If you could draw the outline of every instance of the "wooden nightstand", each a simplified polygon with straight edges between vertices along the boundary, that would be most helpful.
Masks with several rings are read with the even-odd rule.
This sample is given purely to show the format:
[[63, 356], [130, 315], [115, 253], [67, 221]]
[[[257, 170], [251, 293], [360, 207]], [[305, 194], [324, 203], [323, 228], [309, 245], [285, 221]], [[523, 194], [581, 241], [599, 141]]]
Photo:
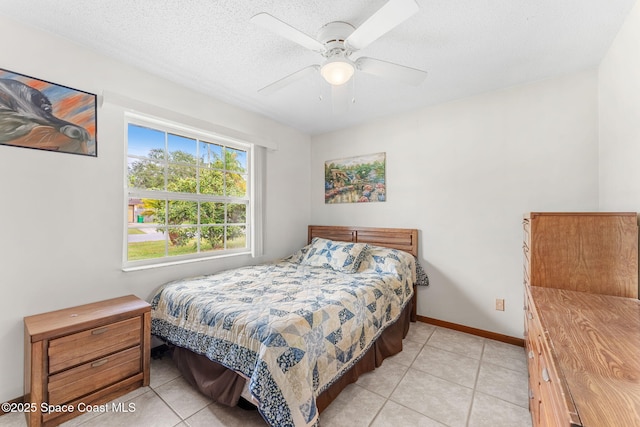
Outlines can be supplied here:
[[122, 297], [32, 316], [24, 317], [25, 347], [25, 404], [31, 411], [26, 413], [28, 426], [55, 425], [82, 414], [86, 405], [100, 405], [139, 387], [149, 385], [150, 347], [150, 307], [148, 303], [130, 294]]

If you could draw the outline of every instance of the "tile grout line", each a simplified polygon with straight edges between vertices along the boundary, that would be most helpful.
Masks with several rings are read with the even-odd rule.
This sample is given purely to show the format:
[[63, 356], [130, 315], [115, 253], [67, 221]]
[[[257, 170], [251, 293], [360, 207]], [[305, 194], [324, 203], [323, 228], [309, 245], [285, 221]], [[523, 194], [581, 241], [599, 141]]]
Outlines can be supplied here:
[[[405, 369], [393, 386], [386, 392], [383, 393], [370, 390], [364, 386], [354, 382], [354, 384], [382, 398], [382, 403], [367, 426], [372, 427], [377, 421], [378, 417], [384, 418], [383, 409], [392, 401], [394, 405], [398, 405], [397, 409], [403, 408], [409, 411], [416, 412], [429, 419], [438, 421], [422, 413], [395, 401], [391, 398], [395, 392], [400, 389], [400, 385], [407, 377], [409, 370], [414, 369], [424, 373], [415, 365], [419, 355], [426, 349], [438, 328], [434, 327], [426, 336], [423, 340], [413, 340], [405, 338], [404, 343], [409, 342], [419, 346], [413, 358], [407, 366], [394, 361], [398, 366], [403, 366]], [[481, 350], [476, 371], [476, 375], [472, 387], [472, 392], [466, 416], [466, 421], [464, 425], [468, 427], [470, 424], [471, 416], [475, 407], [475, 397], [486, 394], [477, 389], [479, 383], [479, 375], [483, 364], [491, 364], [509, 371], [521, 372], [515, 365], [502, 366], [500, 363], [495, 364], [490, 361], [495, 359], [494, 348], [492, 345], [493, 340], [483, 338]], [[153, 391], [163, 404], [169, 407], [170, 411], [176, 414], [179, 420], [175, 427], [182, 425], [188, 426], [187, 418], [181, 416], [159, 393], [156, 389], [161, 388], [176, 378], [166, 380], [161, 384], [155, 384], [155, 388], [149, 386], [149, 390]], [[438, 347], [432, 347], [445, 352], [468, 357], [464, 354]], [[515, 354], [501, 354], [501, 356], [516, 360]], [[512, 405], [521, 406], [512, 402], [493, 396], [494, 398]], [[93, 420], [91, 419], [85, 421], [83, 425], [88, 425]], [[445, 381], [452, 382], [444, 378], [440, 378]], [[484, 357], [488, 357], [487, 361], [484, 361]], [[205, 407], [195, 413], [202, 411]], [[429, 375], [434, 375], [426, 372]], [[439, 378], [437, 375], [433, 376]]]
[[[501, 397], [497, 396], [494, 395], [487, 392], [479, 392], [485, 395], [505, 403], [511, 405], [529, 410], [528, 405], [526, 406], [521, 405], [505, 399]], [[510, 370], [509, 368], [489, 362], [483, 362], [486, 364], [494, 366], [498, 368], [507, 369], [505, 370]], [[510, 371], [514, 372], [518, 372], [519, 371], [513, 370]]]
[[478, 366], [474, 383], [472, 390], [471, 400], [467, 414], [466, 421], [465, 425], [468, 427], [469, 425], [471, 415], [475, 398], [477, 385], [478, 385], [479, 375], [480, 370], [482, 366], [482, 360], [484, 356], [486, 341], [486, 339], [483, 339], [483, 343], [480, 358], [478, 362]]
[[[391, 397], [393, 393], [394, 392], [405, 377], [411, 368], [415, 359], [414, 359], [410, 365], [409, 365], [404, 373], [401, 377], [398, 382], [393, 389], [385, 399], [385, 402], [377, 412], [375, 416], [368, 425], [369, 427], [373, 424], [380, 413], [386, 404], [389, 402]], [[426, 344], [426, 340], [422, 345], [422, 346], [418, 352], [419, 353], [423, 349]], [[402, 405], [400, 405], [404, 407], [406, 406]], [[377, 394], [381, 396], [380, 394], [376, 393]], [[391, 401], [395, 403], [397, 402]], [[371, 372], [375, 372], [375, 369], [374, 371]], [[417, 354], [416, 357], [417, 359]], [[405, 365], [400, 365], [403, 366]], [[409, 409], [411, 408], [406, 408]]]
[[[449, 350], [438, 347], [433, 346], [429, 346], [425, 343], [424, 347], [428, 347], [435, 350], [451, 354], [457, 356], [466, 358], [480, 363], [481, 358], [476, 358], [468, 356], [459, 352]], [[458, 383], [448, 378], [444, 378], [444, 377], [432, 372], [428, 372], [417, 367], [413, 367], [418, 371], [449, 382], [460, 385], [467, 388], [473, 388], [473, 386], [469, 386]]]
[[[416, 360], [421, 351], [425, 348], [429, 340], [433, 335], [436, 329], [435, 327], [429, 335], [418, 351], [415, 357], [393, 389], [386, 398], [384, 403], [376, 415], [368, 425], [368, 427], [371, 427], [382, 410], [386, 404], [390, 401], [402, 407], [412, 411], [417, 412], [415, 410], [395, 401], [391, 400], [391, 397], [402, 381], [406, 376], [409, 372]], [[418, 343], [418, 341], [414, 341], [408, 339], [408, 341]], [[420, 414], [430, 419], [433, 419], [423, 414]], [[379, 395], [381, 394], [375, 393]]]
[[[177, 417], [181, 420], [175, 425], [178, 425], [183, 422], [186, 423], [186, 419], [181, 416], [166, 400], [162, 398], [160, 394], [156, 392], [156, 390], [150, 387], [151, 389], [156, 395], [173, 413], [177, 415]], [[187, 425], [189, 425], [188, 422]]]

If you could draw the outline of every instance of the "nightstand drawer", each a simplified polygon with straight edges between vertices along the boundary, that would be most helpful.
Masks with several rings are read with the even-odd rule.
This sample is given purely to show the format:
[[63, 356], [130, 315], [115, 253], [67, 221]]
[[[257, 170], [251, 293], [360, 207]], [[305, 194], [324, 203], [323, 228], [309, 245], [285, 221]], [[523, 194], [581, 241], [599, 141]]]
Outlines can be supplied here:
[[130, 319], [51, 340], [48, 347], [49, 365], [49, 372], [53, 374], [67, 368], [81, 364], [139, 344], [141, 339], [141, 330], [142, 326], [140, 316]]
[[81, 415], [82, 411], [47, 411], [45, 406], [68, 405], [77, 408], [80, 403], [88, 405], [101, 405], [140, 387], [148, 386], [150, 373], [150, 304], [133, 295], [121, 297], [24, 317], [25, 347], [25, 403], [35, 410], [25, 413], [29, 427], [54, 426]]
[[49, 395], [49, 405], [55, 405], [64, 404], [100, 388], [116, 383], [141, 371], [141, 350], [140, 345], [85, 364], [49, 377], [48, 391]]

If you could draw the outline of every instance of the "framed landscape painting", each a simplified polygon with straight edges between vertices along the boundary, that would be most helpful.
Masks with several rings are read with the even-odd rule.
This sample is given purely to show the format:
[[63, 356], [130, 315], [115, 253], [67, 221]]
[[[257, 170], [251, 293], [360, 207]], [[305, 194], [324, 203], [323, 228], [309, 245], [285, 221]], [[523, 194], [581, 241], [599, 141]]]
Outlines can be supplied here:
[[5, 145], [91, 156], [97, 156], [96, 127], [96, 95], [6, 70], [0, 68], [0, 144]]
[[334, 160], [325, 162], [325, 204], [340, 203], [386, 202], [386, 153], [378, 153]]

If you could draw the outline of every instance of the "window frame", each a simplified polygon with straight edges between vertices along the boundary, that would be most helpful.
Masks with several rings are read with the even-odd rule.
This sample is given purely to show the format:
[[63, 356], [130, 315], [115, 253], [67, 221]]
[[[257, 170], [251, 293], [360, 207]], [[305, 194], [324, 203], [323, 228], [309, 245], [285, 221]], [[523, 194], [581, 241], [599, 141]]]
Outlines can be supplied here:
[[[255, 214], [256, 204], [254, 188], [256, 178], [255, 145], [249, 142], [210, 131], [203, 130], [166, 120], [131, 112], [124, 112], [124, 139], [125, 143], [124, 158], [124, 233], [122, 257], [122, 270], [128, 271], [223, 258], [241, 255], [252, 255], [255, 241]], [[164, 167], [165, 186], [164, 190], [157, 190], [129, 187], [129, 160], [137, 157], [129, 155], [129, 125], [140, 126], [165, 133], [165, 156], [168, 152], [168, 134], [197, 140], [198, 151], [201, 142], [212, 143], [246, 152], [246, 170], [243, 174], [246, 182], [246, 193], [245, 197], [230, 196], [226, 194], [220, 195], [174, 192], [166, 190], [168, 168]], [[129, 216], [129, 202], [131, 198], [164, 200], [167, 202], [175, 200], [218, 203], [225, 203], [224, 222], [220, 226], [224, 227], [236, 225], [236, 223], [227, 223], [227, 204], [245, 204], [245, 247], [228, 249], [226, 237], [224, 241], [225, 249], [200, 252], [200, 240], [197, 244], [197, 252], [180, 255], [170, 255], [168, 248], [169, 235], [165, 233], [165, 254], [161, 257], [132, 261], [128, 259], [129, 239], [128, 229], [144, 227], [138, 226], [130, 227]], [[188, 225], [172, 225], [166, 217], [164, 227], [195, 227], [199, 232], [202, 227], [211, 226], [211, 224], [201, 224], [200, 213], [196, 224]], [[163, 166], [177, 165], [164, 156]], [[194, 165], [199, 184], [199, 175], [200, 165]], [[221, 173], [235, 172], [224, 168]]]

